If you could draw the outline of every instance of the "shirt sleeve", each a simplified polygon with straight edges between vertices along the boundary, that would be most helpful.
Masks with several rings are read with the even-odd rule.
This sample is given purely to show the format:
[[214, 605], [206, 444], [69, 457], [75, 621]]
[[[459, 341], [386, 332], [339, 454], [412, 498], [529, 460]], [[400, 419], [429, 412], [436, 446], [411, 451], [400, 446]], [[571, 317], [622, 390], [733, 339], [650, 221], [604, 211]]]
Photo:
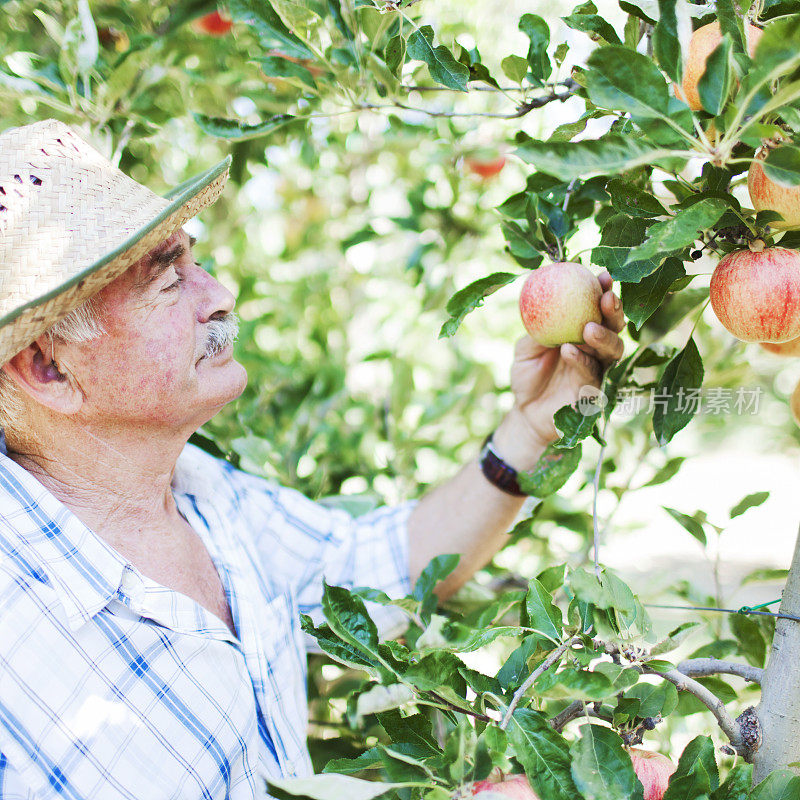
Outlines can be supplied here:
[[[259, 560], [268, 574], [291, 587], [300, 612], [311, 616], [318, 625], [324, 620], [321, 609], [323, 582], [348, 588], [368, 587], [382, 591], [394, 599], [410, 593], [408, 523], [415, 501], [391, 507], [382, 507], [356, 518], [343, 510], [309, 500], [297, 491], [276, 485], [257, 477], [239, 473], [242, 509], [253, 537]], [[407, 625], [407, 616], [397, 607], [368, 602], [367, 607], [383, 639], [398, 635]], [[308, 649], [316, 649], [312, 642]]]

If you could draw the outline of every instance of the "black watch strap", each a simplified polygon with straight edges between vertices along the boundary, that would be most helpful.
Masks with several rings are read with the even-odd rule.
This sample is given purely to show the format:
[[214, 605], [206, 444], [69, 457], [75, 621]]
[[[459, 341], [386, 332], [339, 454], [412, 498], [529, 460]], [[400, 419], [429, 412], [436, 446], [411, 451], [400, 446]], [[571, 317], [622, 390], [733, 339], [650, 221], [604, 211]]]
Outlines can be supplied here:
[[484, 441], [479, 458], [480, 467], [483, 474], [490, 483], [510, 495], [521, 497], [528, 495], [521, 490], [517, 480], [517, 471], [502, 460], [492, 447], [492, 432]]

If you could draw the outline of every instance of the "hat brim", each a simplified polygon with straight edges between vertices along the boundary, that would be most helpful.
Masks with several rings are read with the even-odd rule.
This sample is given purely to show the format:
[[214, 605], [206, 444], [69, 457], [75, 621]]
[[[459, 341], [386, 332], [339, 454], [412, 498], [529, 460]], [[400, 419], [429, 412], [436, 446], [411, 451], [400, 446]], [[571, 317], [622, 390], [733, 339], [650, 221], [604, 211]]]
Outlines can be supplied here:
[[170, 202], [158, 215], [111, 251], [45, 293], [21, 305], [0, 319], [0, 365], [25, 348], [46, 330], [103, 288], [177, 230], [187, 221], [217, 200], [227, 180], [231, 161], [230, 155], [214, 167], [184, 182], [163, 196]]

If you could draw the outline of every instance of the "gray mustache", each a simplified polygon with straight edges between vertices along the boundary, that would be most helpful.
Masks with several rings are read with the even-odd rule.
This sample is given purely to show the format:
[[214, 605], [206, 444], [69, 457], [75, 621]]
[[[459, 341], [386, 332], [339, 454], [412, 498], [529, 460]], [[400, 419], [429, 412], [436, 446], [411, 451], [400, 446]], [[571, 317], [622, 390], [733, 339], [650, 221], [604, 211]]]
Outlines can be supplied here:
[[238, 316], [235, 312], [231, 312], [221, 319], [212, 320], [207, 323], [208, 338], [205, 352], [203, 358], [211, 358], [223, 350], [237, 339], [239, 331], [239, 327]]

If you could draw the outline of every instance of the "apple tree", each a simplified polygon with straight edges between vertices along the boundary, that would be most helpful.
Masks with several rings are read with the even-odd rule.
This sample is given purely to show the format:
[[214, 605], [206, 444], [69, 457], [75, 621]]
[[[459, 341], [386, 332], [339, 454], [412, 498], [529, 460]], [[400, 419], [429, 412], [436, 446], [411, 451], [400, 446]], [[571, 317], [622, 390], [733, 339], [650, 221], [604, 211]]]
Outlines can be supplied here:
[[[800, 554], [788, 569], [780, 610], [725, 609], [723, 592], [676, 585], [668, 596], [686, 605], [686, 621], [664, 632], [639, 596], [645, 590], [601, 560], [616, 509], [631, 491], [666, 484], [684, 465], [668, 446], [690, 426], [711, 446], [730, 423], [697, 414], [704, 386], [735, 389], [764, 377], [735, 355], [738, 339], [779, 345], [800, 336], [800, 235], [800, 5], [794, 0], [694, 3], [683, 0], [627, 0], [600, 11], [592, 1], [535, 14], [503, 2], [485, 32], [470, 23], [462, 4], [396, 0], [230, 0], [223, 9], [207, 0], [60, 3], [11, 0], [0, 3], [2, 128], [50, 115], [79, 126], [137, 179], [165, 188], [229, 152], [235, 190], [204, 215], [196, 233], [208, 267], [236, 288], [243, 321], [239, 356], [252, 376], [244, 397], [197, 434], [196, 442], [244, 467], [356, 512], [414, 495], [473, 451], [493, 420], [483, 401], [498, 380], [493, 367], [473, 356], [470, 327], [507, 288], [547, 261], [577, 261], [609, 272], [618, 285], [627, 322], [625, 357], [606, 373], [601, 395], [555, 414], [560, 437], [520, 483], [532, 497], [507, 546], [538, 563], [527, 575], [496, 562], [445, 606], [438, 603], [434, 588], [457, 564], [455, 555], [436, 558], [407, 597], [393, 600], [368, 587], [325, 587], [323, 620], [303, 619], [305, 630], [327, 657], [312, 659], [310, 747], [319, 775], [269, 785], [274, 796], [328, 798], [381, 796], [433, 800], [470, 796], [487, 780], [500, 793], [521, 774], [542, 800], [649, 798], [734, 800], [800, 797]], [[722, 520], [675, 507], [665, 511], [707, 551], [732, 521], [765, 501], [768, 487], [756, 486]], [[396, 607], [408, 623], [401, 638], [381, 640], [370, 614], [380, 604]], [[581, 541], [564, 558], [542, 530], [568, 530]], [[653, 768], [641, 751], [657, 744], [677, 763]], [[620, 419], [622, 403], [651, 397], [647, 413]], [[491, 329], [508, 343], [519, 332], [517, 319]], [[506, 23], [514, 7], [513, 36], [490, 36]], [[445, 416], [465, 418], [455, 435], [441, 423]], [[598, 496], [614, 498], [610, 513], [598, 513]], [[450, 348], [437, 364], [429, 354], [442, 345]]]

